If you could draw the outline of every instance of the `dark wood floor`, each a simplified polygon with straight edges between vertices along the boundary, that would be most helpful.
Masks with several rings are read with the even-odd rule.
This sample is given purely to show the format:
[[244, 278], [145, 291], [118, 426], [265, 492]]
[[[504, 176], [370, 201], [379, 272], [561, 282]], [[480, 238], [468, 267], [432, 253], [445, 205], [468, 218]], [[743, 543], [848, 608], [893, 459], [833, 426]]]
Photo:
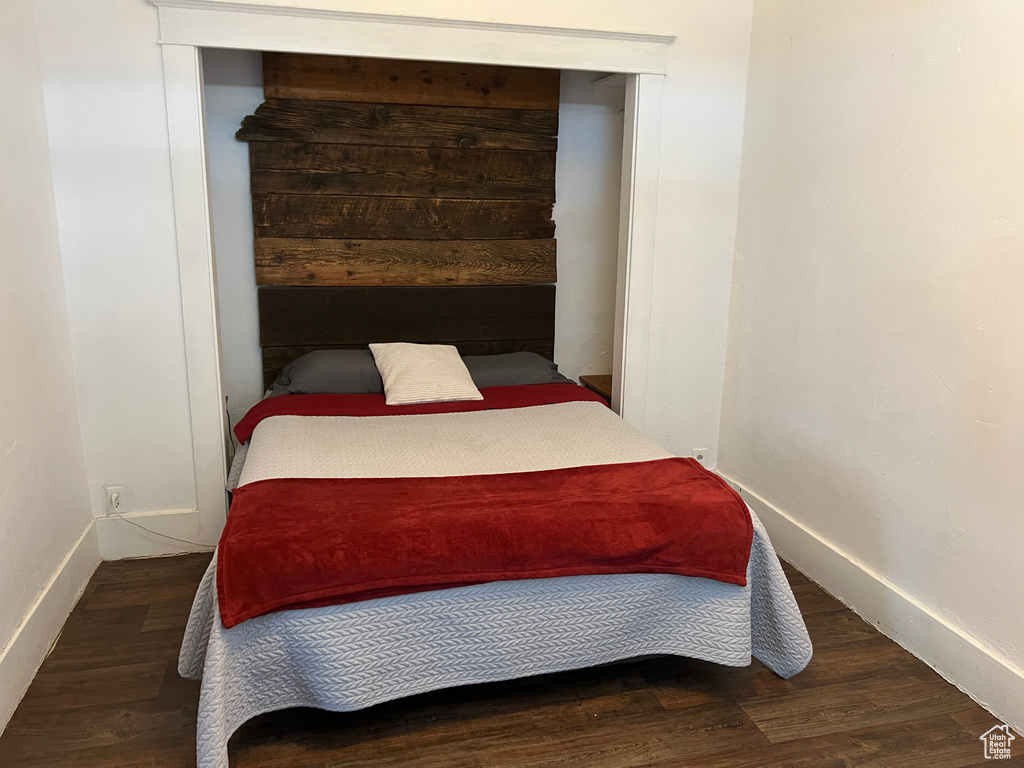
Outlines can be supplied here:
[[[503, 768], [538, 766], [701, 768], [837, 767], [841, 766], [963, 768], [986, 765], [979, 736], [998, 721], [963, 694], [792, 569], [787, 569], [815, 645], [815, 657], [807, 671], [785, 682], [757, 662], [748, 668], [732, 669], [685, 659], [662, 659], [430, 693], [347, 714], [298, 709], [262, 716], [245, 725], [231, 742], [232, 764], [238, 768], [388, 767]], [[199, 684], [177, 677], [176, 655], [192, 596], [210, 556], [189, 556], [102, 564], [0, 740], [0, 765], [6, 767], [142, 768], [194, 765], [194, 733]], [[1017, 756], [998, 765], [1024, 766], [1024, 746]]]

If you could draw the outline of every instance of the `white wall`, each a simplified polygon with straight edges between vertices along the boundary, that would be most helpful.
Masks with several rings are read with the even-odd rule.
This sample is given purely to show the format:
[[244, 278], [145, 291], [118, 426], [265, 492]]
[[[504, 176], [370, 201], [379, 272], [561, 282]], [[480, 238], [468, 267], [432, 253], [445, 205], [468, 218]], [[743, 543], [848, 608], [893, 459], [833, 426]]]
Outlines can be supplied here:
[[555, 360], [562, 374], [574, 379], [587, 374], [606, 374], [611, 372], [615, 306], [615, 291], [623, 130], [624, 87], [594, 87], [593, 83], [602, 75], [589, 72], [563, 71], [561, 79], [558, 149], [556, 157], [556, 199], [553, 216], [556, 223], [557, 265]]
[[129, 512], [195, 508], [196, 500], [166, 117], [156, 9], [142, 0], [35, 0], [40, 54], [75, 373], [90, 497], [94, 514], [105, 515], [104, 483], [126, 484], [126, 508]]
[[262, 360], [259, 339], [257, 289], [255, 272], [248, 144], [233, 138], [243, 118], [253, 113], [263, 100], [262, 59], [260, 52], [210, 49], [203, 51], [203, 63], [207, 120], [206, 127], [211, 202], [221, 330], [222, 387], [226, 398], [230, 422], [233, 426], [263, 394]]
[[[91, 527], [82, 444], [77, 415], [62, 273], [57, 233], [32, 1], [10, 0], [0, 4], [0, 223], [0, 681], [0, 726], [2, 730], [67, 614], [97, 564], [98, 554]], [[72, 567], [61, 573], [71, 554]]]
[[[556, 360], [563, 374], [576, 379], [580, 374], [610, 372], [617, 254], [617, 225], [621, 163], [623, 87], [593, 87], [599, 73], [567, 72], [562, 75], [555, 211], [558, 243], [558, 284], [556, 312]], [[253, 232], [247, 144], [233, 139], [242, 119], [263, 102], [261, 54], [249, 51], [205, 50], [204, 65], [211, 195], [220, 305], [223, 383], [232, 425], [262, 396], [262, 367], [258, 333], [258, 312], [253, 251]]]
[[[647, 3], [620, 6], [625, 14], [660, 13], [663, 31], [678, 35], [670, 50], [666, 80], [658, 209], [657, 256], [654, 266], [649, 358], [647, 430], [652, 438], [677, 455], [689, 456], [694, 448], [707, 449], [707, 466], [716, 466], [730, 288], [732, 277], [749, 43], [751, 3], [713, 2], [665, 2], [657, 11]], [[659, 29], [656, 16], [646, 19], [645, 29]]]
[[[54, 182], [88, 479], [94, 512], [104, 511], [103, 482], [128, 484], [130, 503], [136, 511], [192, 508], [196, 503], [167, 134], [156, 9], [144, 0], [36, 0], [42, 70], [54, 168]], [[716, 446], [735, 222], [751, 1], [747, 0], [661, 0], [638, 4], [523, 1], [515, 4], [461, 0], [439, 0], [431, 5], [431, 14], [446, 18], [674, 34], [679, 39], [669, 47], [662, 153], [661, 214], [657, 233], [648, 421], [655, 437], [669, 448], [687, 453], [692, 446]], [[393, 0], [349, 0], [336, 6], [371, 13], [404, 13], [407, 5]]]
[[1017, 726], [1024, 726], [1024, 557], [1024, 519], [1017, 482], [1024, 457], [1024, 170], [1024, 5], [1017, 3], [761, 0], [755, 2], [739, 222], [719, 467], [756, 496], [775, 540], [795, 563]]

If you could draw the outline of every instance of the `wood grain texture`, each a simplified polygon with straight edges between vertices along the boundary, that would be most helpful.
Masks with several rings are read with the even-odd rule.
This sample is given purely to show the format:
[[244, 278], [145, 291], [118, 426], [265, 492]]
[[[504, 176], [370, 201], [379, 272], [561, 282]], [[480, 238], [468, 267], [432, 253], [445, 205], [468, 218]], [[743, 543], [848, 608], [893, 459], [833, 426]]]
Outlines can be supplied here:
[[[455, 346], [461, 355], [467, 356], [503, 354], [524, 351], [532, 352], [552, 361], [554, 354], [553, 339], [528, 339], [526, 340], [479, 341], [464, 341], [456, 340], [448, 342]], [[263, 347], [262, 351], [264, 388], [269, 388], [286, 365], [301, 356], [309, 352], [326, 349], [366, 349], [366, 343], [345, 345], [317, 346], [311, 345], [268, 347]]]
[[[786, 682], [755, 661], [746, 668], [729, 668], [690, 659], [667, 657], [622, 663], [597, 668], [431, 692], [344, 714], [296, 708], [260, 716], [242, 726], [230, 742], [231, 762], [237, 768], [400, 768], [552, 768], [570, 766], [604, 768], [979, 768], [986, 764], [978, 736], [999, 722], [897, 645], [875, 632], [866, 643], [859, 631], [838, 640], [853, 624], [845, 607], [821, 612], [811, 640], [827, 634], [832, 651], [817, 654], [806, 671]], [[61, 637], [0, 739], [0, 764], [7, 768], [184, 768], [195, 765], [195, 729], [200, 685], [177, 676], [176, 658], [187, 615], [178, 594], [196, 589], [210, 554], [102, 563], [67, 623]], [[795, 586], [811, 598], [814, 586], [788, 568]], [[998, 763], [1013, 768], [1024, 766], [1024, 750], [1013, 745], [1014, 758]], [[161, 625], [144, 632], [144, 624], [157, 616]]]
[[528, 200], [477, 200], [258, 193], [254, 191], [252, 199], [256, 237], [287, 237], [402, 240], [407, 239], [505, 239], [554, 237], [555, 224], [551, 219], [552, 201]]
[[[250, 168], [258, 283], [270, 286], [446, 286], [517, 285], [554, 282], [556, 275], [555, 243], [541, 245], [531, 241], [552, 240], [560, 74], [556, 71], [309, 55], [268, 53], [264, 55], [265, 102], [244, 121], [236, 137], [250, 143]], [[457, 336], [445, 340], [474, 341], [479, 339]], [[304, 341], [275, 346], [308, 346]], [[515, 338], [532, 342], [533, 334]], [[438, 308], [424, 307], [429, 316]]]
[[608, 374], [592, 374], [579, 376], [579, 380], [582, 385], [600, 395], [607, 400], [610, 401], [612, 395], [613, 381], [612, 375]]
[[249, 145], [252, 189], [259, 192], [376, 195], [403, 197], [431, 197], [553, 200], [555, 196], [555, 152], [487, 149], [457, 149], [290, 142], [251, 141]]
[[301, 286], [305, 285], [342, 286], [485, 285], [551, 283], [556, 281], [556, 243], [555, 239], [505, 240], [360, 240], [257, 237], [255, 241], [256, 282], [261, 285]]
[[753, 748], [741, 748], [716, 755], [676, 760], [663, 764], [658, 768], [853, 768], [913, 768], [917, 766], [933, 768], [965, 768], [977, 757], [979, 744], [972, 743], [963, 729], [946, 715], [931, 718], [889, 723], [818, 737]]
[[748, 700], [742, 704], [744, 710], [773, 743], [880, 725], [904, 719], [922, 719], [968, 707], [971, 699], [953, 687], [939, 688], [934, 687], [934, 673], [906, 673], [894, 678], [885, 672], [880, 675], [886, 681], [880, 690], [878, 680], [867, 678], [856, 681], [846, 681]]
[[262, 346], [334, 345], [400, 341], [432, 343], [534, 339], [554, 339], [554, 286], [366, 287], [263, 287], [258, 289], [260, 309], [260, 338]]
[[556, 70], [459, 63], [431, 62], [268, 52], [262, 55], [265, 98], [281, 98], [498, 108], [558, 110], [560, 73]]
[[553, 151], [557, 150], [558, 112], [536, 110], [476, 109], [471, 108], [308, 101], [289, 99], [273, 99], [260, 104], [253, 115], [245, 117], [235, 138], [245, 141], [290, 141], [385, 146], [471, 148]]

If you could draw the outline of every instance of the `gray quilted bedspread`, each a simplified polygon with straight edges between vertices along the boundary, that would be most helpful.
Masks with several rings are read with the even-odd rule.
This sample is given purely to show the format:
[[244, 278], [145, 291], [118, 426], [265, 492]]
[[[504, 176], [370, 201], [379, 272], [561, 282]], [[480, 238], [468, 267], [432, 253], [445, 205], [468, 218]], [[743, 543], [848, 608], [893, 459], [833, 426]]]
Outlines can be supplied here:
[[783, 678], [801, 671], [811, 659], [811, 644], [797, 605], [762, 525], [752, 513], [755, 530], [746, 588], [694, 577], [654, 574], [587, 576], [491, 583], [456, 589], [391, 597], [346, 605], [271, 613], [225, 630], [218, 615], [215, 558], [198, 589], [180, 654], [179, 671], [185, 678], [202, 679], [197, 738], [197, 768], [228, 768], [227, 742], [233, 732], [248, 719], [265, 712], [301, 705], [345, 712], [429, 690], [581, 668], [643, 655], [672, 654], [743, 667], [755, 656]]

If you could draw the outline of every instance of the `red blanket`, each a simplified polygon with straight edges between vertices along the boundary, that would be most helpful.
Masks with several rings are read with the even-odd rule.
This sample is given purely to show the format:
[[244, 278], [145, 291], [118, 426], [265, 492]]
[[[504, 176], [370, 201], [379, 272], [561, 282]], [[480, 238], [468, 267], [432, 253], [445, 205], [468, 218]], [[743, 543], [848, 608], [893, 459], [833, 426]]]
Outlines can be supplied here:
[[674, 459], [499, 475], [386, 479], [271, 479], [239, 487], [218, 549], [218, 587], [221, 616], [226, 628], [271, 611], [345, 603], [392, 595], [448, 588], [491, 581], [608, 573], [663, 573], [699, 576], [744, 586], [753, 528], [745, 504], [725, 482], [692, 459]]
[[285, 395], [263, 399], [247, 412], [234, 429], [237, 439], [243, 443], [250, 438], [258, 423], [268, 417], [282, 415], [321, 416], [364, 416], [409, 415], [476, 411], [517, 408], [578, 401], [592, 401], [607, 405], [604, 399], [589, 390], [571, 383], [494, 387], [481, 389], [484, 400], [401, 406], [387, 406], [384, 394], [358, 395], [318, 394], [314, 395]]

